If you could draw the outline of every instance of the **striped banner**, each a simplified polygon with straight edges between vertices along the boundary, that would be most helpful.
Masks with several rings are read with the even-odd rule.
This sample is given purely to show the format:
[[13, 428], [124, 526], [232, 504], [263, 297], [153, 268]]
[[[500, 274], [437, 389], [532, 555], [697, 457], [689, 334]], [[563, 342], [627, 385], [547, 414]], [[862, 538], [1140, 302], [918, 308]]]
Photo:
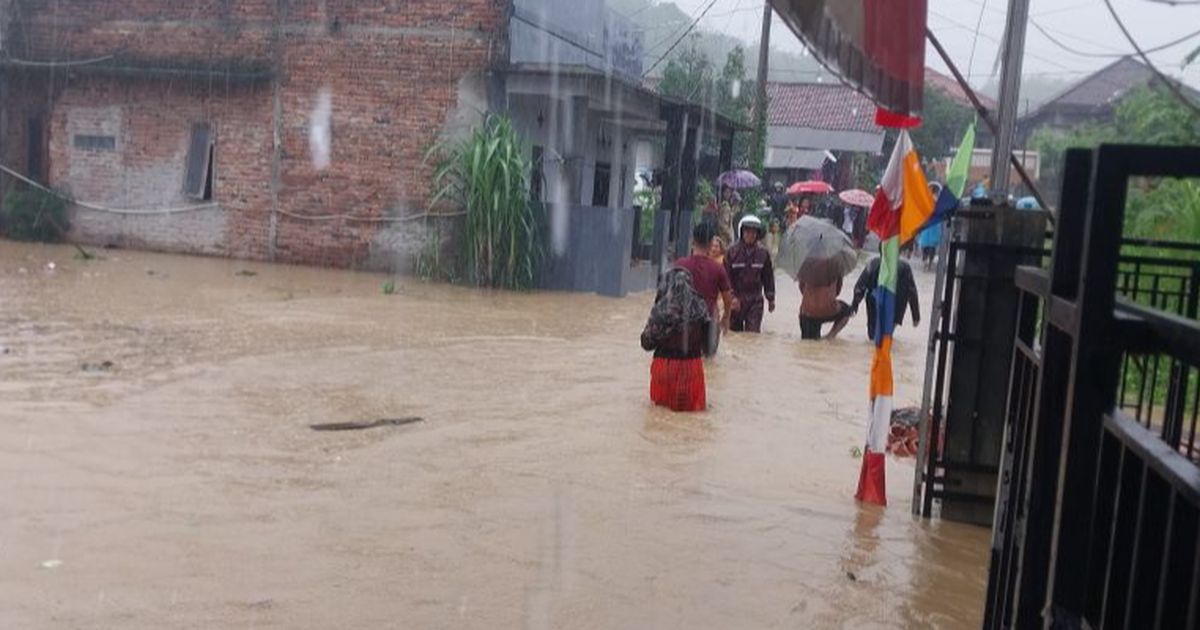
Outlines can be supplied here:
[[870, 379], [870, 399], [867, 438], [856, 496], [862, 502], [886, 505], [885, 460], [886, 443], [894, 404], [894, 384], [891, 355], [895, 322], [896, 294], [900, 246], [912, 239], [933, 213], [934, 202], [916, 152], [907, 131], [901, 131], [878, 191], [868, 219], [868, 225], [881, 239], [879, 278], [874, 294], [877, 315], [874, 336], [876, 348], [872, 363]]

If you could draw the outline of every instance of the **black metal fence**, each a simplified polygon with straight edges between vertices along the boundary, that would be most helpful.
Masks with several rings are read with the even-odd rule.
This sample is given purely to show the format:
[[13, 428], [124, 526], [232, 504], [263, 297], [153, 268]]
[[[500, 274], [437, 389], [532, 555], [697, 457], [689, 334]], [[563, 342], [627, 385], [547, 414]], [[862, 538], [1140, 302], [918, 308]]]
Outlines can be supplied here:
[[[964, 269], [962, 263], [966, 254], [988, 259], [985, 267], [991, 269], [1020, 261], [1037, 261], [1048, 255], [1048, 250], [1035, 247], [1017, 247], [971, 242], [955, 235], [949, 242], [946, 253], [946, 279], [939, 302], [940, 315], [933, 320], [938, 327], [933, 336], [934, 350], [930, 357], [935, 361], [929, 410], [929, 443], [919, 486], [922, 516], [928, 518], [933, 515], [935, 500], [992, 505], [995, 500], [994, 486], [983, 490], [963, 488], [957, 479], [965, 475], [980, 475], [994, 477], [1000, 472], [994, 454], [980, 454], [980, 440], [968, 440], [972, 446], [965, 452], [951, 453], [946, 441], [953, 358], [956, 343], [978, 345], [983, 342], [962, 328], [958, 313], [962, 282], [967, 281], [980, 281], [976, 271]], [[979, 429], [974, 410], [966, 407], [958, 417], [958, 421], [971, 424], [966, 429]], [[979, 210], [977, 214], [960, 217], [959, 221], [989, 218], [991, 210]], [[1011, 282], [1011, 278], [990, 278], [990, 282]]]
[[1103, 146], [1095, 151], [1069, 151], [1064, 174], [1063, 195], [1049, 267], [1023, 267], [1015, 278], [1021, 294], [1008, 397], [984, 627], [989, 628], [1063, 627], [1200, 628], [1200, 447], [1196, 437], [1200, 403], [1200, 324], [1197, 320], [1197, 294], [1200, 288], [1200, 245], [1121, 240], [1127, 185], [1131, 176], [1200, 176], [1200, 148]]

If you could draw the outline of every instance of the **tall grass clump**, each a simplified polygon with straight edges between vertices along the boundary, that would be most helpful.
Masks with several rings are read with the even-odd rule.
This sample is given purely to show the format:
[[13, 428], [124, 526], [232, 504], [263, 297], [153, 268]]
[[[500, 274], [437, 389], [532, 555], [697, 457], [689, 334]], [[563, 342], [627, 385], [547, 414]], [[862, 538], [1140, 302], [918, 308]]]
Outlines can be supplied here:
[[11, 239], [20, 241], [57, 242], [62, 241], [69, 226], [68, 203], [62, 196], [31, 187], [26, 189], [12, 191], [5, 198], [0, 211], [0, 232]]
[[524, 143], [506, 115], [490, 114], [467, 138], [447, 147], [439, 146], [433, 149], [441, 152], [441, 161], [434, 173], [434, 192], [430, 205], [445, 201], [459, 205], [466, 213], [463, 253], [467, 278], [478, 286], [511, 289], [527, 289], [536, 285], [538, 269], [544, 252], [542, 240], [544, 207], [530, 199], [530, 158]]

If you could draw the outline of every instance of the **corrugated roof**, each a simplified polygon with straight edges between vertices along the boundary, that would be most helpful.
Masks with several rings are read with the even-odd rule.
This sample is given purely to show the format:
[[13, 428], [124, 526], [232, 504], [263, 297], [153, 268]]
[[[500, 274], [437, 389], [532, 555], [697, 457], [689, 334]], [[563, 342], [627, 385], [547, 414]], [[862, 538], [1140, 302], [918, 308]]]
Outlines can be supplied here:
[[874, 121], [876, 106], [869, 98], [848, 87], [838, 84], [808, 83], [783, 83], [773, 82], [768, 84], [768, 124], [829, 130], [873, 132], [880, 131]]
[[1022, 118], [1031, 117], [1048, 108], [1062, 107], [1099, 109], [1109, 105], [1133, 89], [1147, 84], [1155, 78], [1153, 71], [1141, 62], [1131, 57], [1123, 57], [1072, 85], [1051, 100], [1043, 104], [1031, 114]]
[[1131, 89], [1147, 84], [1154, 78], [1153, 71], [1141, 62], [1129, 57], [1124, 57], [1080, 81], [1051, 102], [1056, 104], [1090, 107], [1100, 107], [1110, 103]]

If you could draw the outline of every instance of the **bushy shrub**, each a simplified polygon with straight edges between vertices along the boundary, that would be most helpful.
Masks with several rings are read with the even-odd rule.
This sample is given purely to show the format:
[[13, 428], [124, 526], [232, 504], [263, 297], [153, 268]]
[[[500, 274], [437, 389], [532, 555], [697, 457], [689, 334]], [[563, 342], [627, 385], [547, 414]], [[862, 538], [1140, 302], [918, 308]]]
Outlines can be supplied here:
[[69, 228], [68, 201], [61, 196], [37, 189], [30, 189], [11, 191], [6, 197], [0, 212], [0, 231], [10, 239], [22, 241], [57, 242], [63, 240], [65, 233]]

